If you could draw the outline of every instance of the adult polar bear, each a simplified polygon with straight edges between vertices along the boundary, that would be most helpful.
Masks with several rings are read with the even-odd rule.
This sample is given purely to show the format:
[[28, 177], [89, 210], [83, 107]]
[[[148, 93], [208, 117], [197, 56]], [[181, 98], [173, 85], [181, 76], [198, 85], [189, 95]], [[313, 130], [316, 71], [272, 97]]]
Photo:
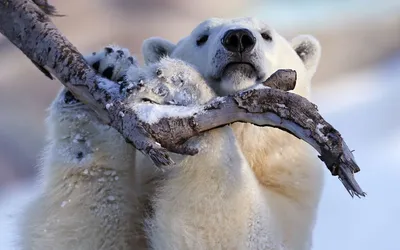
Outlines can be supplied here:
[[[63, 90], [52, 105], [50, 119], [50, 144], [44, 162], [44, 192], [29, 208], [23, 221], [22, 242], [24, 249], [139, 249], [136, 234], [145, 234], [152, 249], [310, 249], [314, 222], [322, 186], [322, 168], [316, 154], [309, 146], [288, 134], [272, 128], [260, 128], [247, 124], [234, 124], [230, 127], [219, 128], [191, 141], [201, 146], [200, 154], [193, 157], [174, 156], [180, 164], [162, 176], [146, 158], [135, 159], [135, 150], [113, 129], [100, 123], [92, 112], [82, 104], [77, 102], [67, 91]], [[277, 69], [284, 68], [295, 69], [299, 75], [295, 93], [309, 97], [310, 82], [318, 64], [320, 53], [319, 44], [311, 37], [301, 36], [294, 39], [291, 44], [266, 25], [255, 19], [211, 19], [199, 25], [191, 34], [176, 45], [158, 38], [149, 39], [144, 43], [143, 52], [147, 63], [160, 63], [141, 69], [131, 67], [134, 63], [126, 50], [109, 49], [88, 58], [89, 62], [104, 75], [116, 80], [126, 74], [125, 80], [134, 82], [144, 77], [145, 83], [162, 85], [168, 89], [166, 96], [161, 97], [151, 91], [145, 91], [139, 96], [160, 103], [166, 103], [174, 99], [174, 103], [189, 105], [208, 101], [212, 95], [201, 78], [217, 93], [222, 95], [242, 90], [264, 80]], [[189, 81], [186, 86], [178, 87], [172, 83], [182, 77]], [[150, 216], [144, 220], [143, 211], [150, 206]], [[157, 76], [155, 68], [163, 68], [164, 77]], [[161, 59], [166, 56], [183, 60], [186, 64], [179, 60]], [[186, 97], [195, 96], [199, 100], [182, 98], [187, 93]], [[201, 76], [191, 69], [189, 65], [194, 66]], [[142, 202], [149, 197], [149, 202]]]
[[[205, 21], [195, 28], [192, 33], [175, 44], [160, 38], [150, 38], [143, 43], [143, 54], [147, 64], [154, 63], [166, 56], [183, 60], [194, 66], [218, 95], [227, 95], [251, 87], [256, 83], [262, 82], [278, 69], [295, 69], [297, 73], [297, 83], [294, 93], [310, 98], [311, 81], [319, 62], [321, 49], [317, 40], [311, 36], [301, 35], [289, 42], [270, 27], [258, 20], [250, 18], [228, 19], [218, 19], [214, 18]], [[280, 130], [272, 128], [261, 128], [251, 124], [235, 123], [232, 127], [243, 153], [260, 184], [264, 200], [268, 208], [269, 229], [274, 233], [275, 242], [281, 242], [283, 249], [303, 250], [311, 248], [313, 230], [318, 204], [323, 186], [323, 169], [319, 160], [311, 147], [304, 142]], [[184, 239], [181, 232], [194, 228], [175, 228], [167, 224], [175, 225], [174, 219], [180, 219], [182, 214], [186, 214], [188, 205], [178, 201], [176, 207], [172, 202], [164, 206], [158, 205], [158, 212], [161, 219], [156, 220], [155, 224], [159, 224], [161, 228], [166, 229], [165, 234], [172, 239], [181, 237], [181, 240], [192, 240], [193, 234]], [[263, 223], [259, 221], [250, 222], [245, 211], [247, 197], [242, 197], [243, 201], [235, 208], [244, 212], [236, 218], [228, 212], [224, 214], [224, 209], [218, 204], [209, 204], [216, 216], [225, 216], [236, 221], [229, 225], [220, 224], [216, 221], [211, 230], [215, 233], [219, 230], [238, 230], [241, 224]], [[207, 182], [199, 178], [194, 185], [199, 187], [198, 192], [206, 191]], [[190, 216], [195, 218], [208, 216], [201, 213], [197, 214], [194, 209], [185, 224], [190, 225]], [[238, 238], [232, 237], [227, 240], [233, 241]], [[264, 246], [257, 249], [269, 249]]]

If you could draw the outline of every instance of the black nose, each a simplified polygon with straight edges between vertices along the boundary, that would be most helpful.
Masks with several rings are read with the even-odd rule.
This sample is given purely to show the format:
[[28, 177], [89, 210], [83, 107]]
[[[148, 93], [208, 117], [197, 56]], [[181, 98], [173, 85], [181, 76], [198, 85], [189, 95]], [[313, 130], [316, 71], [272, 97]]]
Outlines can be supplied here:
[[247, 29], [233, 29], [235, 30], [231, 30], [227, 31], [221, 41], [222, 44], [228, 51], [241, 53], [245, 52], [250, 51], [254, 48], [256, 42], [255, 38], [251, 32]]

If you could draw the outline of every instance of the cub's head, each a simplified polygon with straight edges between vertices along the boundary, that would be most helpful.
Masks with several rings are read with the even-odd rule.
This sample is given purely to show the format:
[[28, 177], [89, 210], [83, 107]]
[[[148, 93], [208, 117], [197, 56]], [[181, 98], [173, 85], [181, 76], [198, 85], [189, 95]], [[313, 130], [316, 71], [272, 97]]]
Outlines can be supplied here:
[[149, 38], [144, 43], [142, 49], [146, 64], [157, 62], [163, 57], [167, 56], [184, 60], [194, 66], [203, 76], [211, 87], [220, 95], [227, 95], [250, 87], [257, 83], [264, 81], [278, 69], [293, 69], [297, 71], [297, 83], [295, 92], [304, 96], [308, 96], [310, 83], [318, 65], [321, 52], [320, 46], [317, 40], [310, 36], [302, 35], [288, 41], [280, 35], [273, 29], [261, 21], [251, 18], [225, 19], [212, 18], [203, 22], [196, 27], [189, 36], [185, 37], [175, 44], [161, 38]]

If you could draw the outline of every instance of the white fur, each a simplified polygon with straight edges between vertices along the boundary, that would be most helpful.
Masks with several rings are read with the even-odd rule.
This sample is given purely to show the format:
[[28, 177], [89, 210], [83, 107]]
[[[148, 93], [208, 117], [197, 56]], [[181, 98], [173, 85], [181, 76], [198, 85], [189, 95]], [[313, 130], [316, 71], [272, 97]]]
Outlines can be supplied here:
[[[186, 201], [184, 207], [193, 207], [186, 220], [179, 214], [166, 214], [168, 221], [158, 220], [159, 226], [164, 229], [163, 233], [159, 232], [153, 239], [157, 243], [164, 234], [170, 237], [170, 242], [192, 242], [196, 240], [203, 243], [203, 249], [224, 248], [217, 244], [227, 240], [239, 239], [247, 229], [241, 227], [242, 223], [261, 223], [263, 230], [270, 232], [273, 237], [268, 237], [267, 242], [277, 247], [266, 247], [257, 241], [257, 237], [248, 236], [253, 240], [253, 249], [278, 249], [278, 245], [285, 249], [307, 250], [312, 246], [312, 234], [323, 184], [323, 167], [315, 152], [309, 145], [280, 130], [271, 128], [261, 128], [250, 124], [234, 123], [232, 128], [251, 169], [257, 180], [243, 178], [245, 185], [256, 189], [256, 196], [245, 194], [245, 188], [236, 191], [243, 203], [252, 204], [247, 199], [251, 197], [259, 197], [257, 202], [265, 207], [266, 211], [261, 220], [256, 220], [244, 212], [240, 214], [231, 213], [230, 221], [220, 221], [216, 219], [226, 216], [223, 204], [231, 204], [222, 198], [217, 206], [215, 202], [215, 193], [208, 188], [212, 181], [203, 176], [203, 172], [185, 180], [197, 188], [190, 194], [192, 198], [190, 203], [177, 193], [172, 203], [161, 202], [164, 206], [159, 208], [159, 212], [175, 210], [180, 198]], [[174, 46], [169, 42], [159, 38], [150, 38], [144, 42], [143, 53], [145, 58], [151, 58], [150, 62], [154, 63], [156, 59], [168, 56], [186, 61], [200, 72], [210, 86], [220, 95], [230, 94], [251, 87], [267, 78], [278, 69], [294, 69], [297, 73], [297, 83], [294, 92], [308, 98], [310, 94], [311, 80], [319, 63], [320, 45], [314, 37], [302, 35], [295, 38], [290, 43], [270, 27], [258, 20], [249, 18], [229, 19], [214, 19], [205, 20], [188, 36], [182, 39]], [[251, 78], [246, 77], [240, 70], [224, 72], [225, 67], [232, 59], [232, 55], [221, 45], [221, 40], [227, 31], [240, 28], [249, 30], [256, 39], [256, 44], [249, 54], [249, 62], [257, 69], [257, 74]], [[214, 232], [205, 237], [187, 229], [185, 223]], [[187, 182], [171, 182], [172, 187], [181, 191]], [[208, 41], [199, 47], [195, 41], [204, 35], [208, 35]], [[260, 35], [264, 32], [268, 32], [273, 41], [266, 41]], [[208, 158], [204, 157], [199, 160], [202, 164], [201, 169], [205, 169]], [[178, 236], [169, 234], [179, 229], [187, 233]], [[212, 179], [220, 185], [225, 185], [224, 179]], [[170, 190], [157, 195], [169, 197]], [[237, 228], [233, 237], [227, 233]], [[227, 235], [218, 235], [217, 232], [226, 232]], [[185, 220], [180, 224], [172, 221]], [[207, 227], [201, 221], [208, 221]], [[199, 211], [203, 204], [207, 207]], [[187, 244], [184, 249], [192, 249]], [[157, 51], [164, 51], [160, 55]], [[220, 154], [215, 152], [215, 157]], [[239, 243], [238, 248], [242, 248]]]
[[[156, 172], [151, 173], [152, 178], [158, 178], [151, 200], [153, 212], [146, 218], [146, 232], [152, 249], [259, 249], [278, 249], [281, 241], [277, 240], [276, 231], [272, 230], [270, 225], [275, 223], [273, 217], [269, 216], [271, 211], [264, 199], [263, 191], [242, 153], [231, 127], [227, 126], [210, 131], [190, 140], [187, 145], [198, 148], [200, 152], [194, 156], [182, 156], [174, 155], [174, 160], [178, 163], [172, 169], [161, 175]], [[215, 96], [200, 74], [189, 65], [180, 60], [166, 58], [157, 63], [150, 66], [151, 70], [146, 72], [160, 72], [160, 77], [145, 79], [146, 88], [134, 97], [139, 99], [145, 97], [160, 104], [169, 104], [172, 100], [175, 105], [191, 106], [205, 103]], [[137, 71], [129, 72], [126, 79], [133, 82], [139, 81]], [[154, 95], [160, 91], [151, 91], [162, 85], [168, 93], [162, 97]], [[187, 93], [182, 99], [182, 91]]]
[[[48, 129], [48, 145], [44, 153], [44, 158], [41, 166], [42, 194], [29, 205], [20, 222], [20, 248], [26, 250], [37, 250], [54, 249], [61, 250], [80, 249], [84, 250], [137, 249], [145, 244], [142, 229], [142, 212], [139, 206], [139, 189], [135, 187], [136, 169], [134, 168], [136, 155], [134, 147], [126, 143], [124, 138], [114, 129], [101, 123], [89, 108], [73, 99], [65, 102], [67, 90], [62, 89], [50, 107], [50, 114], [47, 121]], [[98, 60], [102, 59], [100, 66], [103, 70], [112, 64], [111, 59], [116, 57], [108, 57], [104, 52], [86, 58], [92, 64]]]
[[[177, 165], [164, 173], [158, 171], [148, 159], [139, 154], [112, 128], [102, 125], [84, 105], [62, 105], [64, 91], [51, 107], [50, 126], [50, 145], [45, 157], [44, 170], [44, 195], [32, 204], [23, 221], [22, 237], [24, 249], [137, 249], [141, 248], [166, 249], [233, 249], [306, 250], [311, 249], [313, 228], [323, 183], [322, 167], [316, 153], [305, 143], [280, 130], [238, 123], [213, 130], [190, 140], [189, 145], [200, 148], [199, 154], [192, 156], [173, 155]], [[147, 86], [131, 99], [136, 102], [145, 98], [161, 104], [174, 104], [190, 106], [206, 102], [214, 95], [206, 83], [220, 96], [251, 87], [264, 80], [277, 69], [288, 68], [297, 70], [298, 78], [295, 92], [309, 98], [310, 82], [319, 62], [320, 50], [318, 42], [309, 36], [299, 37], [290, 43], [273, 30], [258, 20], [246, 18], [242, 19], [211, 19], [202, 23], [188, 36], [175, 45], [160, 38], [153, 38], [146, 41], [143, 46], [144, 57], [149, 66], [141, 69], [112, 53], [101, 54], [99, 59], [87, 58], [92, 64], [100, 60], [100, 72], [111, 66], [115, 68], [111, 75], [113, 81], [124, 77], [125, 91], [132, 87], [141, 88], [138, 83], [144, 80]], [[257, 70], [257, 75], [249, 78], [239, 70], [222, 73], [231, 58], [219, 42], [226, 31], [243, 27], [251, 31], [257, 42], [252, 52], [250, 61]], [[196, 46], [196, 39], [206, 33], [210, 36], [208, 40], [202, 47]], [[264, 41], [260, 34], [268, 30], [273, 41]], [[119, 179], [106, 174], [106, 170], [115, 171]], [[77, 152], [83, 152], [84, 158], [77, 161]], [[85, 141], [80, 141], [76, 134], [85, 134]], [[181, 78], [185, 78], [183, 86], [179, 84]], [[166, 87], [168, 94], [160, 96]], [[161, 76], [154, 73], [162, 68]], [[122, 58], [126, 58], [128, 52], [124, 51]], [[167, 56], [180, 60], [163, 58]], [[147, 246], [143, 233], [148, 240]]]

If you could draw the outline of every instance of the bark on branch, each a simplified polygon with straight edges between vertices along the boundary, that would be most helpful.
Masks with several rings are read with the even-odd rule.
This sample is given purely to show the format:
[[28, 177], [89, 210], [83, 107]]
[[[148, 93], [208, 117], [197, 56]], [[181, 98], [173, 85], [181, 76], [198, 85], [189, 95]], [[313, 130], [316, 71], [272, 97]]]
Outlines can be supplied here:
[[[351, 195], [364, 196], [365, 194], [354, 179], [354, 174], [360, 170], [356, 163], [352, 154], [342, 138], [339, 132], [323, 119], [318, 112], [317, 107], [306, 99], [293, 93], [284, 92], [294, 88], [296, 79], [295, 71], [288, 70], [279, 70], [263, 84], [271, 88], [265, 88], [249, 90], [230, 96], [217, 98], [210, 103], [196, 108], [169, 106], [158, 107], [154, 104], [139, 103], [132, 105], [120, 94], [118, 85], [98, 75], [86, 62], [78, 51], [57, 29], [51, 21], [47, 14], [55, 15], [55, 9], [44, 0], [0, 0], [0, 31], [31, 60], [42, 72], [51, 77], [49, 72], [61, 81], [77, 98], [91, 107], [103, 122], [115, 128], [131, 143], [139, 150], [148, 155], [158, 167], [174, 164], [168, 155], [168, 151], [183, 154], [197, 154], [196, 149], [188, 148], [183, 143], [188, 139], [202, 132], [221, 126], [235, 122], [247, 122], [262, 126], [270, 126], [279, 128], [288, 132], [307, 142], [319, 152], [320, 158], [326, 165], [333, 175], [338, 176]], [[159, 117], [150, 121], [142, 112], [143, 105], [153, 105], [154, 110], [152, 117]], [[107, 103], [113, 103], [113, 109], [106, 109]], [[176, 108], [186, 111], [177, 115]]]

